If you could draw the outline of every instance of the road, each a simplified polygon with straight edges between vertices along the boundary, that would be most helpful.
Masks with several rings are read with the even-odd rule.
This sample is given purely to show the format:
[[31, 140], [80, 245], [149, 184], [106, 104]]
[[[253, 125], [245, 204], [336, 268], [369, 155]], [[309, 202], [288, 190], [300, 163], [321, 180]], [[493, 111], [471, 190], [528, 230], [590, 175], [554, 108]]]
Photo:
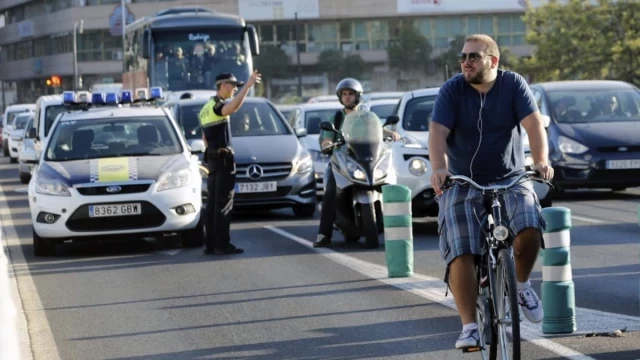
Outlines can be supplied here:
[[[66, 244], [58, 249], [58, 257], [36, 258], [32, 255], [31, 227], [25, 185], [19, 184], [17, 166], [0, 157], [0, 215], [11, 262], [10, 273], [17, 281], [22, 307], [28, 323], [30, 346], [35, 359], [320, 359], [470, 359], [480, 357], [452, 349], [461, 327], [450, 296], [444, 297], [442, 261], [438, 252], [436, 229], [433, 220], [418, 220], [414, 225], [415, 277], [388, 279], [385, 272], [384, 249], [366, 250], [360, 245], [345, 245], [337, 234], [332, 249], [311, 248], [319, 219], [297, 220], [288, 210], [234, 216], [231, 241], [247, 250], [244, 254], [232, 257], [203, 256], [201, 249], [183, 249], [151, 241], [94, 244]], [[542, 336], [539, 326], [523, 320], [523, 359], [640, 359], [640, 330], [638, 245], [640, 229], [636, 221], [640, 190], [612, 194], [588, 192], [573, 194], [555, 204], [572, 208], [573, 219], [571, 256], [576, 294], [578, 333], [559, 336]], [[583, 337], [587, 331], [611, 331], [627, 327], [623, 337]], [[539, 292], [541, 277], [539, 262], [533, 275], [533, 285]]]

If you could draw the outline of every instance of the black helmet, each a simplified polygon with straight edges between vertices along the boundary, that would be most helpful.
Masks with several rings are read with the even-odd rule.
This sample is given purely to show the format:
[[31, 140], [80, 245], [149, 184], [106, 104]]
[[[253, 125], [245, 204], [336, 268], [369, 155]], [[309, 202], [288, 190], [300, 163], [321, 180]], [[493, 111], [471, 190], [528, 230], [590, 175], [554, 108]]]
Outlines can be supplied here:
[[339, 82], [336, 88], [336, 94], [338, 98], [340, 103], [343, 105], [341, 97], [342, 90], [348, 89], [354, 91], [356, 94], [356, 100], [354, 104], [349, 108], [354, 108], [358, 104], [363, 93], [363, 88], [360, 82], [353, 78], [345, 78]]

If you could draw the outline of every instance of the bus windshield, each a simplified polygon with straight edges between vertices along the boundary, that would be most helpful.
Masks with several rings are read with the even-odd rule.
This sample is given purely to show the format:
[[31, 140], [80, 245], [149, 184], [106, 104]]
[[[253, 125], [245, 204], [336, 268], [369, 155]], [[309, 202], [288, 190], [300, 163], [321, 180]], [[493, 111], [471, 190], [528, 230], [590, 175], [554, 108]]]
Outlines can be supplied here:
[[195, 89], [215, 89], [215, 77], [222, 72], [232, 72], [240, 81], [247, 81], [251, 70], [250, 62], [251, 58], [249, 47], [242, 28], [216, 28], [208, 27], [195, 30], [179, 31], [157, 31], [153, 34], [155, 54], [155, 67], [149, 71], [151, 86], [160, 86], [166, 90], [175, 91]]

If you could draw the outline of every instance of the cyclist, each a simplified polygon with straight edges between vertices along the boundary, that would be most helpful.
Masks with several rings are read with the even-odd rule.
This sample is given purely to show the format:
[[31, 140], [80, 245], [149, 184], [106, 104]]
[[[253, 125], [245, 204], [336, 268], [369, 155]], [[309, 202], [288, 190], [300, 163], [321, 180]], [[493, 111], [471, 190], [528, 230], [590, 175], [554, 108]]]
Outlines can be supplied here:
[[[336, 190], [335, 179], [331, 170], [331, 165], [329, 164], [326, 169], [324, 175], [325, 192], [322, 201], [319, 231], [314, 247], [325, 247], [331, 244], [331, 240], [333, 229], [333, 224], [336, 218], [335, 202]], [[339, 82], [336, 88], [336, 94], [340, 103], [345, 107], [338, 111], [331, 120], [337, 130], [341, 129], [344, 117], [355, 110], [361, 99], [363, 92], [363, 88], [360, 82], [352, 78], [345, 78]], [[334, 148], [329, 147], [338, 140], [336, 134], [331, 132], [322, 131], [319, 140], [322, 151], [326, 154], [331, 154]], [[390, 136], [396, 141], [402, 137], [399, 134], [388, 129], [384, 129], [385, 136]]]
[[[479, 346], [479, 337], [475, 315], [477, 292], [474, 259], [481, 254], [483, 243], [481, 223], [488, 220], [479, 191], [470, 187], [454, 186], [443, 193], [442, 188], [448, 174], [465, 175], [482, 185], [509, 183], [511, 176], [522, 174], [525, 168], [521, 124], [527, 132], [534, 161], [533, 170], [538, 170], [544, 180], [553, 178], [553, 169], [549, 166], [547, 137], [536, 101], [524, 78], [516, 73], [498, 69], [500, 54], [497, 44], [489, 35], [477, 34], [468, 36], [459, 57], [462, 73], [451, 78], [441, 87], [435, 103], [429, 133], [429, 154], [433, 169], [431, 183], [436, 193], [439, 206], [438, 226], [440, 239], [440, 251], [447, 265], [445, 280], [450, 287], [463, 325], [462, 333], [454, 346], [459, 349]], [[516, 271], [519, 304], [525, 317], [535, 323], [542, 321], [543, 313], [541, 301], [530, 285], [529, 277], [542, 244], [542, 231], [546, 225], [531, 180], [513, 187], [510, 194], [504, 196], [505, 212], [512, 232], [516, 235], [513, 246]]]

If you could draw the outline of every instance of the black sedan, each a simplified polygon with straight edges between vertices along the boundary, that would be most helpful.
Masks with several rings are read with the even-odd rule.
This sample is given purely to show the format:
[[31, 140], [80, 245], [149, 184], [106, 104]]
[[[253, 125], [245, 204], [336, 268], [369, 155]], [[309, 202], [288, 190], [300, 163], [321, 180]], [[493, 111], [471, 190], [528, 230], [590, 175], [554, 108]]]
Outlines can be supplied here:
[[585, 80], [538, 83], [531, 86], [541, 112], [549, 122], [547, 128], [549, 140], [550, 161], [555, 170], [554, 182], [558, 190], [582, 188], [607, 188], [617, 190], [640, 186], [640, 89], [630, 84], [619, 81], [589, 81]]

